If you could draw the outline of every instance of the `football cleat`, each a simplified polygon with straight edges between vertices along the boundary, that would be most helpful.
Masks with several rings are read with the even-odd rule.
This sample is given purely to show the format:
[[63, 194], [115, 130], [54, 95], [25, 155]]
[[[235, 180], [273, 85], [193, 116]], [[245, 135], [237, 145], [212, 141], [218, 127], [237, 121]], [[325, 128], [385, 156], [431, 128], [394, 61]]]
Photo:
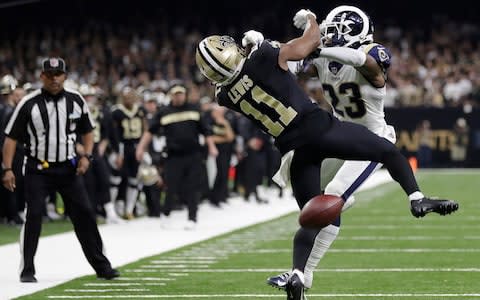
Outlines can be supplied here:
[[411, 208], [410, 208], [412, 215], [418, 218], [422, 217], [431, 212], [434, 212], [443, 215], [449, 214], [459, 209], [459, 204], [451, 200], [439, 199], [438, 200], [425, 197], [419, 200], [414, 200], [410, 201]]
[[295, 272], [293, 272], [291, 276], [289, 278], [285, 287], [285, 290], [287, 294], [287, 300], [307, 300], [305, 294], [304, 284], [299, 273]]
[[20, 278], [20, 282], [27, 283], [36, 283], [37, 281], [37, 280], [34, 275], [22, 275]]
[[120, 272], [117, 270], [112, 268], [112, 269], [107, 270], [102, 272], [97, 273], [97, 277], [98, 279], [111, 280], [120, 276]]
[[292, 273], [291, 271], [286, 271], [288, 272], [285, 272], [276, 276], [269, 277], [267, 280], [267, 284], [275, 288], [277, 288], [284, 291], [287, 284], [287, 282]]

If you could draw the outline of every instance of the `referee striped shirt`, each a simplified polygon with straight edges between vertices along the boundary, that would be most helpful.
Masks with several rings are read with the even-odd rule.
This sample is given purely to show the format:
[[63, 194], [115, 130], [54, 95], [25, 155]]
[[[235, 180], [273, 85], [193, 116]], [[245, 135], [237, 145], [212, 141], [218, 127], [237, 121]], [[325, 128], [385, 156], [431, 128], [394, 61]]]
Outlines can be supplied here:
[[75, 144], [78, 136], [92, 131], [94, 127], [94, 122], [90, 114], [87, 104], [83, 98], [78, 92], [67, 89], [54, 96], [41, 88], [29, 94], [22, 99], [17, 106], [5, 130], [6, 136], [23, 143], [25, 146], [26, 155], [41, 161], [56, 162], [63, 162], [72, 159], [76, 156], [75, 149]]

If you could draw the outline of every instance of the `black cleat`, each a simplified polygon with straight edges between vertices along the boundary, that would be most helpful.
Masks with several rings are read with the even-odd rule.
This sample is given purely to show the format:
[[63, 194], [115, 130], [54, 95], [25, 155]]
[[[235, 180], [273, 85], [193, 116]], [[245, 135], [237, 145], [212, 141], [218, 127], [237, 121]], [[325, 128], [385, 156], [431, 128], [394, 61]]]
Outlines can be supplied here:
[[287, 294], [287, 300], [306, 300], [306, 298], [304, 292], [304, 285], [300, 278], [298, 274], [294, 273], [289, 277], [289, 278], [285, 287], [285, 290]]
[[22, 275], [20, 278], [20, 282], [27, 283], [37, 283], [37, 280], [34, 275]]
[[269, 277], [267, 280], [267, 284], [275, 288], [277, 288], [284, 291], [287, 284], [287, 282], [292, 273], [289, 271], [287, 272], [283, 273], [276, 276]]
[[438, 199], [438, 200], [425, 197], [419, 200], [414, 200], [410, 201], [411, 207], [410, 209], [413, 216], [418, 217], [416, 218], [423, 217], [430, 212], [434, 212], [443, 215], [450, 214], [455, 211], [458, 210], [459, 206], [456, 202], [450, 200]]
[[118, 270], [114, 269], [110, 269], [110, 270], [101, 273], [97, 273], [97, 278], [100, 279], [111, 280], [115, 278], [120, 276], [120, 274]]

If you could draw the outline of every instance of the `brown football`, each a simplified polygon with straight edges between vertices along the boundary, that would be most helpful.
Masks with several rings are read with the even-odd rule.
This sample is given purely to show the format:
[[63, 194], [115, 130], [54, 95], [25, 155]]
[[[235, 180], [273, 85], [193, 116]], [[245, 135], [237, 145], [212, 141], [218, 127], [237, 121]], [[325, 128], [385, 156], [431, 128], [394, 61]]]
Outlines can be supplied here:
[[340, 216], [344, 202], [342, 198], [337, 196], [331, 195], [318, 195], [309, 200], [303, 208], [300, 213], [299, 218], [299, 222], [302, 227], [320, 229], [327, 226], [337, 219]]

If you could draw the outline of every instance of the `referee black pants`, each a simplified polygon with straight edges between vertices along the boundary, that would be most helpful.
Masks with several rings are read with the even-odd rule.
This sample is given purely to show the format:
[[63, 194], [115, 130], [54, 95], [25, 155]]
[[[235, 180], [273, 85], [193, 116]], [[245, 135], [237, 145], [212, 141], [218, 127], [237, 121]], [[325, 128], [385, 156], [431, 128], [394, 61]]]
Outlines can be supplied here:
[[69, 162], [56, 164], [46, 169], [39, 170], [38, 163], [33, 160], [28, 160], [26, 168], [25, 183], [25, 194], [27, 205], [26, 222], [21, 233], [20, 241], [21, 255], [21, 276], [35, 274], [34, 259], [41, 230], [43, 211], [45, 204], [45, 198], [53, 191], [58, 191], [62, 197], [66, 209], [73, 224], [75, 233], [81, 245], [83, 251], [88, 261], [97, 273], [104, 273], [111, 270], [111, 264], [103, 253], [103, 246], [96, 222], [95, 214], [87, 195], [82, 176], [76, 176], [75, 171], [75, 167]]

